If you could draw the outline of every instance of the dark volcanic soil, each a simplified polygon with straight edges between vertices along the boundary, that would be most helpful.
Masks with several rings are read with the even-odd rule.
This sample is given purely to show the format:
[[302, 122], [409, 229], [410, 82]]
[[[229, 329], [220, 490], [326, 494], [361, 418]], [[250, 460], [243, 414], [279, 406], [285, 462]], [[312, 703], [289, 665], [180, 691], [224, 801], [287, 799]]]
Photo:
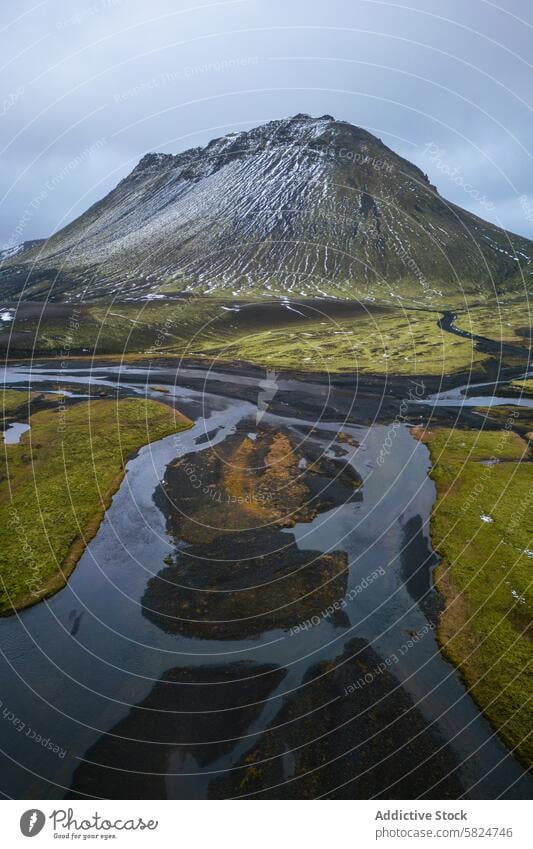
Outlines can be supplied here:
[[69, 798], [82, 798], [86, 795], [112, 799], [167, 799], [166, 774], [171, 756], [175, 755], [176, 772], [185, 771], [183, 764], [190, 754], [194, 759], [194, 770], [208, 766], [230, 750], [262, 710], [263, 703], [284, 678], [285, 671], [275, 666], [239, 662], [218, 666], [171, 668], [155, 685], [146, 699], [134, 707], [126, 717], [107, 733], [103, 735], [89, 751], [75, 773]]
[[264, 426], [251, 435], [241, 432], [227, 438], [223, 444], [177, 460], [167, 470], [158, 501], [167, 518], [167, 527], [174, 537], [191, 545], [181, 546], [168, 566], [149, 582], [143, 598], [143, 614], [165, 631], [208, 639], [240, 640], [276, 628], [287, 629], [320, 612], [345, 595], [348, 563], [345, 552], [302, 551], [282, 529], [310, 520], [319, 513], [358, 497], [359, 479], [349, 465], [323, 455], [309, 442], [300, 450], [295, 439], [282, 430]]
[[391, 798], [396, 799], [432, 798], [457, 798], [463, 792], [455, 772], [459, 762], [452, 751], [428, 725], [394, 676], [394, 660], [388, 657], [389, 665], [361, 640], [356, 639], [348, 643], [343, 654], [331, 662], [322, 662], [309, 671], [303, 685], [297, 692], [286, 698], [270, 729], [246, 751], [236, 769], [213, 780], [210, 786], [210, 797], [225, 798], [245, 795], [278, 799], [313, 799], [324, 795], [337, 799]]

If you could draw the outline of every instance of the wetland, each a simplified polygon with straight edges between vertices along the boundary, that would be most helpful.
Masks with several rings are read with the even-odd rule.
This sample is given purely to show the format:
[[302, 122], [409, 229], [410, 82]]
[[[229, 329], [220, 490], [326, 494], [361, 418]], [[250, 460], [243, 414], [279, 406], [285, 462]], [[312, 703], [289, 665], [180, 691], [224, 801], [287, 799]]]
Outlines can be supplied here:
[[[453, 398], [441, 406], [429, 397], [442, 388], [427, 376], [424, 399], [412, 394], [412, 380], [400, 376], [384, 390], [376, 379], [327, 381], [317, 375], [278, 373], [273, 397], [261, 404], [265, 374], [258, 366], [206, 368], [198, 362], [87, 363], [73, 360], [65, 370], [50, 362], [10, 365], [5, 372], [7, 420], [31, 420], [31, 427], [9, 451], [36, 452], [34, 464], [39, 465], [38, 433], [58, 414], [58, 391], [72, 420], [89, 429], [104, 419], [111, 444], [118, 410], [136, 408], [137, 444], [128, 443], [120, 453], [120, 477], [68, 577], [44, 601], [0, 619], [3, 676], [1, 738], [10, 787], [17, 798], [527, 798], [532, 789], [519, 705], [521, 659], [503, 669], [480, 650], [474, 672], [463, 663], [465, 649], [449, 627], [456, 619], [444, 571], [454, 576], [454, 600], [466, 579], [447, 546], [446, 510], [439, 509], [447, 473], [457, 479], [458, 469], [440, 468], [450, 426], [459, 440], [449, 462], [468, 457], [469, 475], [515, 465], [513, 503], [524, 496], [529, 448], [525, 419], [520, 432], [499, 415], [479, 386], [474, 407]], [[523, 638], [530, 602], [518, 566], [493, 615], [505, 608], [506, 648]], [[14, 730], [12, 715], [65, 752], [62, 758]], [[494, 517], [493, 534], [507, 517], [478, 497], [471, 510]], [[503, 440], [499, 463], [490, 468], [478, 462], [495, 455], [494, 440]], [[41, 537], [48, 540], [57, 523], [44, 512]], [[508, 545], [525, 547], [525, 519]], [[472, 557], [480, 559], [476, 533], [471, 534]], [[504, 698], [493, 699], [505, 675]], [[104, 461], [105, 474], [114, 478], [118, 471]], [[473, 590], [470, 603], [477, 611], [478, 598]]]

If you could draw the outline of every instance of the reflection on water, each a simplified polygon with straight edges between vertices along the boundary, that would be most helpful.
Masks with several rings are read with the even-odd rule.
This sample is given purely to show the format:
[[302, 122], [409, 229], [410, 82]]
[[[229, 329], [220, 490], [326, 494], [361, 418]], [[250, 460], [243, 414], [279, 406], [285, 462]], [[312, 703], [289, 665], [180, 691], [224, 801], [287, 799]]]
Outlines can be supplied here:
[[[434, 496], [426, 448], [401, 427], [393, 450], [381, 465], [376, 461], [388, 432], [385, 426], [364, 428], [331, 422], [315, 425], [320, 407], [314, 416], [267, 416], [255, 427], [256, 405], [173, 386], [172, 399], [181, 410], [195, 404], [199, 417], [192, 429], [144, 448], [128, 463], [126, 476], [94, 539], [90, 543], [66, 587], [51, 599], [0, 623], [2, 707], [12, 719], [0, 722], [0, 744], [5, 754], [4, 785], [17, 798], [57, 798], [65, 795], [198, 798], [255, 794], [304, 797], [324, 794], [405, 798], [416, 796], [529, 796], [532, 784], [479, 713], [453, 669], [441, 656], [433, 634], [436, 601], [430, 578], [435, 561], [427, 526]], [[207, 539], [177, 546], [172, 534], [177, 524], [161, 504], [162, 485], [172, 460], [216, 451], [234, 443], [241, 429], [260, 452], [262, 428], [281, 428], [294, 435], [308, 461], [296, 473], [309, 477], [316, 452], [329, 459], [321, 474], [328, 481], [344, 463], [363, 480], [358, 497], [337, 497], [289, 528], [274, 527], [243, 538], [231, 533], [217, 548], [218, 563]], [[263, 574], [265, 586], [280, 579], [285, 615], [273, 615], [272, 595], [251, 592], [253, 573]], [[315, 591], [330, 581], [335, 591], [303, 611], [295, 593]], [[223, 600], [199, 605], [198, 587], [204, 596], [229, 600], [239, 587], [243, 602], [229, 618]], [[24, 732], [29, 728], [67, 752], [62, 759]], [[121, 381], [123, 390], [146, 393], [146, 385]], [[86, 371], [68, 374], [68, 382], [89, 383]], [[327, 566], [336, 551], [343, 568], [329, 572]], [[236, 619], [225, 634], [217, 619]], [[287, 577], [301, 569], [303, 585]], [[146, 384], [154, 383], [153, 372], [144, 372]], [[255, 617], [262, 626], [248, 627]]]
[[[508, 384], [510, 378], [503, 378], [499, 380], [482, 383], [476, 383], [468, 384], [431, 395], [427, 399], [420, 401], [414, 401], [413, 403], [435, 406], [464, 407], [486, 407], [507, 405], [529, 407], [533, 407], [533, 397], [521, 394], [517, 388], [514, 395], [506, 397], [492, 394], [482, 395], [471, 395], [477, 389]], [[526, 372], [515, 379], [521, 380], [533, 377], [533, 372]]]
[[4, 442], [6, 444], [18, 444], [22, 435], [30, 429], [30, 425], [26, 423], [20, 423], [16, 422], [10, 424], [3, 434]]
[[[72, 786], [72, 795], [102, 796], [108, 798], [165, 798], [169, 790], [176, 799], [202, 797], [205, 784], [201, 775], [229, 753], [261, 712], [263, 704], [284, 679], [285, 671], [276, 666], [249, 662], [232, 662], [218, 666], [182, 667], [170, 668], [154, 686], [145, 700], [132, 708], [128, 715], [95, 743], [75, 773]], [[114, 768], [117, 764], [128, 765], [118, 787]]]

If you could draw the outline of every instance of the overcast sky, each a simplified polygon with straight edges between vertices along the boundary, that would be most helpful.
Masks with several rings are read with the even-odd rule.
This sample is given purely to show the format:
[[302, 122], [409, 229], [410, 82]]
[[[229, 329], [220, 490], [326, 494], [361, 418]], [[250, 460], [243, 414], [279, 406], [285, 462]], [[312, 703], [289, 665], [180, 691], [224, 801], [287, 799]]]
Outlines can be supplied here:
[[232, 0], [223, 3], [210, 0], [2, 0], [0, 11], [0, 62], [2, 66], [0, 106], [0, 246], [50, 235], [110, 190], [149, 151], [178, 152], [229, 132], [300, 112], [318, 116], [327, 113], [367, 128], [402, 155], [419, 165], [446, 198], [508, 229], [533, 238], [532, 81], [533, 10], [530, 0], [326, 0]]

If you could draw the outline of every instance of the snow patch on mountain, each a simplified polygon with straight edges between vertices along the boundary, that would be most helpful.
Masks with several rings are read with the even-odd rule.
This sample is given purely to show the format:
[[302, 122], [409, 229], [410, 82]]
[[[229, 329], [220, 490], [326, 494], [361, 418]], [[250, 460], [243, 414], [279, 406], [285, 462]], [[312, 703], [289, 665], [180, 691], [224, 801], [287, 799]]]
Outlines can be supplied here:
[[294, 298], [310, 296], [419, 298], [423, 302], [439, 300], [447, 291], [465, 286], [481, 291], [511, 278], [532, 260], [533, 243], [513, 236], [443, 200], [420, 169], [398, 156], [369, 132], [326, 115], [315, 119], [303, 114], [245, 131], [235, 132], [179, 154], [148, 153], [116, 188], [75, 221], [34, 249], [24, 249], [19, 267], [16, 252], [4, 260], [1, 274], [7, 291], [17, 291], [16, 273], [29, 268], [37, 286], [53, 285], [53, 296], [65, 300], [96, 297], [162, 299], [172, 292]]

